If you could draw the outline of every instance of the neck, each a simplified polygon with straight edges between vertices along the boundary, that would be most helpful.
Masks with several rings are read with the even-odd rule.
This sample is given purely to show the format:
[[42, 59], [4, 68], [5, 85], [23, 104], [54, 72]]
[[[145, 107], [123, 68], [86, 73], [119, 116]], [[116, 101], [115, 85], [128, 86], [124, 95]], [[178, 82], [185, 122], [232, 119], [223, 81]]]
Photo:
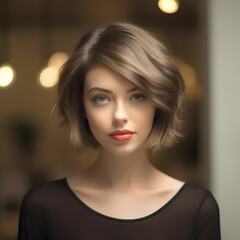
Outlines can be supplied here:
[[107, 188], [114, 189], [120, 191], [125, 191], [125, 192], [134, 188], [143, 188], [147, 186], [152, 181], [154, 176], [159, 172], [152, 164], [145, 149], [142, 148], [130, 155], [115, 155], [111, 153], [104, 149], [101, 149], [98, 157], [91, 169], [93, 176], [97, 177], [98, 183]]

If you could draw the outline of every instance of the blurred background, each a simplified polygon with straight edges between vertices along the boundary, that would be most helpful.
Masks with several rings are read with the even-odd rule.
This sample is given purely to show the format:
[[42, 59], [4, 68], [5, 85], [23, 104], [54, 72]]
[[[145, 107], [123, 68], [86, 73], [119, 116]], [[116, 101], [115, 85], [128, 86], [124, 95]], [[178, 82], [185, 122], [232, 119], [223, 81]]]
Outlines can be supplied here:
[[59, 118], [56, 112], [50, 117], [51, 112], [56, 96], [56, 88], [59, 67], [64, 63], [81, 36], [87, 31], [100, 25], [116, 21], [129, 21], [147, 29], [171, 48], [186, 83], [186, 99], [184, 107], [185, 122], [184, 127], [185, 138], [173, 147], [164, 151], [153, 160], [158, 168], [177, 178], [209, 188], [214, 194], [220, 206], [223, 239], [239, 239], [240, 214], [238, 207], [240, 200], [240, 173], [239, 141], [240, 133], [240, 108], [236, 106], [240, 103], [240, 78], [238, 72], [240, 68], [240, 26], [240, 2], [236, 0], [225, 1], [221, 0], [130, 0], [90, 0], [86, 1], [68, 0], [57, 1], [53, 0], [10, 0], [6, 1], [0, 0], [0, 240], [16, 240], [18, 225], [19, 209], [22, 198], [29, 187], [38, 183], [67, 176], [79, 169], [86, 168], [93, 163], [96, 153], [89, 149], [84, 153], [75, 153], [68, 142], [68, 130], [58, 127]]

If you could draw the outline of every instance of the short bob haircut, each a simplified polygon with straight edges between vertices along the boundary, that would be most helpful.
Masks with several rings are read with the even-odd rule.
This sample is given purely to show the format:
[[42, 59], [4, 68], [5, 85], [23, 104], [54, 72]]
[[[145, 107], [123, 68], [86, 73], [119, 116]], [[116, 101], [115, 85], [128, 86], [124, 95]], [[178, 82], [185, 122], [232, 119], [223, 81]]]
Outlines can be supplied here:
[[77, 45], [72, 54], [63, 67], [60, 73], [58, 88], [58, 99], [56, 104], [63, 119], [62, 123], [68, 123], [70, 127], [70, 140], [74, 147], [79, 150], [82, 146], [89, 146], [97, 148], [99, 144], [92, 133], [85, 115], [83, 100], [83, 96], [84, 80], [87, 74], [94, 66], [103, 64], [119, 74], [133, 83], [145, 93], [156, 107], [156, 111], [151, 132], [145, 143], [145, 147], [153, 153], [157, 153], [161, 148], [169, 146], [181, 136], [179, 127], [181, 122], [180, 118], [181, 108], [184, 92], [184, 83], [180, 73], [166, 47], [148, 32], [137, 26], [127, 23], [116, 22], [96, 29], [85, 34]]

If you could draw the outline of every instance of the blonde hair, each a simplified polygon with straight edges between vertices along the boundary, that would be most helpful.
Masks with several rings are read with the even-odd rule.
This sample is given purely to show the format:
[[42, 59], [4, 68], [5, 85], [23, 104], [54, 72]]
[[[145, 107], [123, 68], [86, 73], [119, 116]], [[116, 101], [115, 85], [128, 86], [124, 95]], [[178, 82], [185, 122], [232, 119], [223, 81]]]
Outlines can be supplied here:
[[154, 152], [158, 152], [163, 147], [169, 146], [181, 136], [179, 129], [181, 108], [183, 98], [184, 88], [183, 80], [170, 55], [166, 47], [148, 32], [137, 26], [127, 23], [113, 23], [103, 27], [101, 27], [87, 33], [83, 36], [70, 57], [63, 67], [60, 76], [58, 87], [58, 97], [57, 104], [64, 123], [68, 122], [70, 126], [70, 139], [73, 145], [78, 149], [83, 145], [98, 147], [99, 145], [91, 131], [87, 120], [84, 115], [83, 94], [84, 80], [88, 72], [95, 66], [99, 64], [103, 64], [107, 66], [136, 85], [146, 93], [156, 107], [156, 111], [151, 132], [145, 143], [146, 147]]

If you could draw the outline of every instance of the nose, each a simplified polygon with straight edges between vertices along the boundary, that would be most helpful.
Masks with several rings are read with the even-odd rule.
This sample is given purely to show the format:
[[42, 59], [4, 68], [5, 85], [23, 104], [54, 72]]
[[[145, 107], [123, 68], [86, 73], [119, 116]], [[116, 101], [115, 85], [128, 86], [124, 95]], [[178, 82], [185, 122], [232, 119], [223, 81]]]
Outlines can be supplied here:
[[126, 124], [128, 121], [128, 116], [126, 106], [123, 105], [125, 104], [119, 103], [117, 104], [116, 105], [116, 106], [114, 110], [113, 117], [113, 123], [116, 124], [121, 124], [119, 125]]

